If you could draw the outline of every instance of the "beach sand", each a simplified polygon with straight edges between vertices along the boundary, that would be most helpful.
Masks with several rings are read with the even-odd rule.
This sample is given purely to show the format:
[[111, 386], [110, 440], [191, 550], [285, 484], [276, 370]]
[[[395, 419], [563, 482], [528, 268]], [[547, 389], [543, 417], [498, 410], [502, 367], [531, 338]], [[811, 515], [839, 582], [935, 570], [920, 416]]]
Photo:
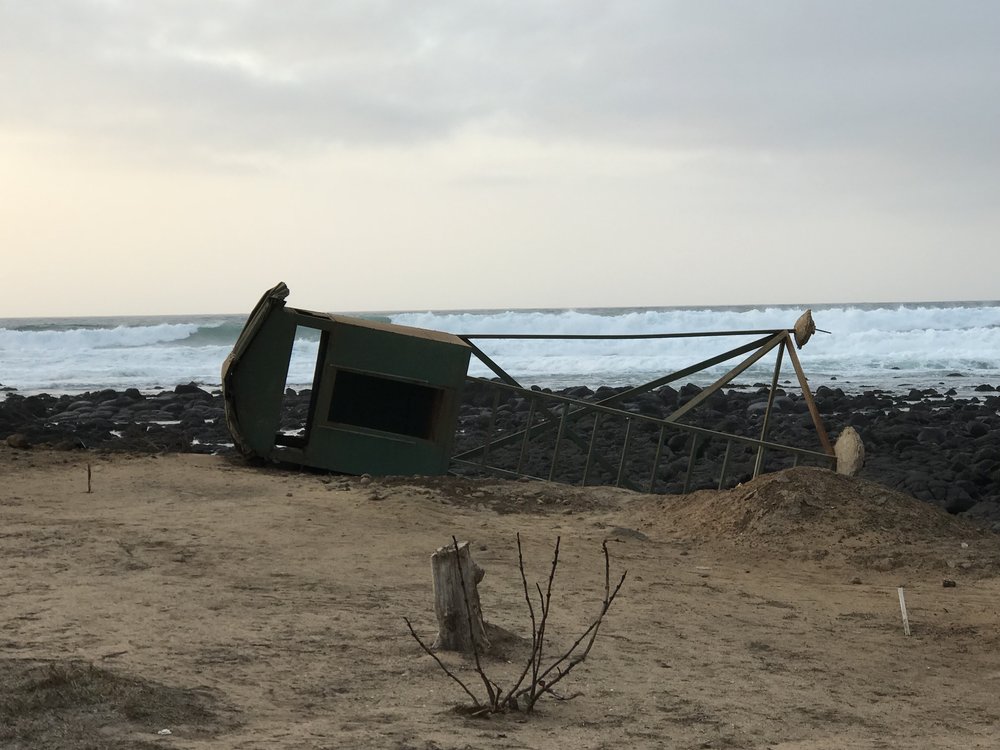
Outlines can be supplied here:
[[[239, 460], [191, 454], [143, 455], [0, 450], [0, 558], [4, 571], [0, 585], [0, 747], [310, 748], [757, 748], [996, 748], [1000, 702], [1000, 539], [902, 494], [818, 469], [792, 469], [722, 492], [706, 491], [684, 498], [540, 483], [444, 478], [370, 480], [247, 466]], [[612, 578], [627, 568], [627, 581], [604, 622], [590, 658], [562, 683], [572, 701], [542, 700], [535, 713], [472, 718], [453, 709], [469, 701], [407, 634], [404, 615], [429, 642], [435, 633], [429, 554], [455, 536], [472, 541], [474, 558], [487, 570], [479, 589], [486, 621], [531, 639], [514, 542], [519, 532], [524, 542], [528, 580], [545, 583], [555, 537], [563, 539], [549, 632], [552, 653], [570, 644], [597, 613], [605, 583], [601, 541], [609, 540]], [[513, 641], [484, 667], [500, 683], [508, 682], [527, 646]], [[446, 653], [442, 657], [478, 694], [483, 692], [468, 659]], [[896, 587], [904, 586], [912, 635], [904, 635]]]

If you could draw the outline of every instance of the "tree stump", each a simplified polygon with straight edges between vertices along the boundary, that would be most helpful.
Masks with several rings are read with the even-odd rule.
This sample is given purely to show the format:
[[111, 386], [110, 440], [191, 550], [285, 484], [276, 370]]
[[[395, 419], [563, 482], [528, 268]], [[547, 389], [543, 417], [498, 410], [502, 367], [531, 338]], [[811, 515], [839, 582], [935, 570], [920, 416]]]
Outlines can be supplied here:
[[[431, 557], [435, 606], [435, 613], [440, 628], [431, 649], [471, 653], [475, 647], [482, 653], [490, 647], [483, 620], [477, 586], [486, 573], [471, 557], [469, 542], [460, 542], [457, 547], [453, 544], [439, 548]], [[465, 591], [463, 596], [462, 583], [464, 579]]]

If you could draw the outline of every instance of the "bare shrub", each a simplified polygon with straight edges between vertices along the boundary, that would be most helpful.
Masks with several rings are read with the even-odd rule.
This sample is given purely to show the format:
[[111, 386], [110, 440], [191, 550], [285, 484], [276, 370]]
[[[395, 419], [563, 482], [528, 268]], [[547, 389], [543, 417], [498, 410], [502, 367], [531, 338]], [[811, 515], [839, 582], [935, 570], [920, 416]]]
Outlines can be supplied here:
[[[557, 700], [569, 700], [581, 694], [577, 693], [567, 695], [557, 692], [555, 688], [572, 670], [586, 659], [590, 653], [604, 618], [626, 579], [627, 571], [623, 572], [616, 585], [611, 587], [610, 560], [606, 541], [602, 542], [605, 570], [604, 596], [598, 615], [567, 649], [553, 657], [546, 657], [546, 640], [553, 585], [559, 561], [560, 536], [556, 540], [548, 577], [544, 590], [539, 583], [534, 584], [535, 603], [527, 579], [520, 536], [517, 534], [518, 560], [523, 592], [531, 624], [531, 651], [516, 680], [505, 689], [489, 676], [483, 668], [479, 647], [473, 642], [472, 654], [476, 672], [486, 692], [485, 700], [475, 694], [472, 689], [447, 667], [416, 633], [408, 618], [403, 618], [411, 635], [425, 652], [432, 657], [443, 672], [460, 686], [473, 702], [470, 714], [483, 715], [513, 711], [532, 712], [538, 700], [547, 695]], [[472, 623], [472, 608], [468, 600], [461, 566], [456, 563], [465, 599], [465, 607], [471, 631]], [[459, 548], [458, 540], [453, 536], [456, 554]]]

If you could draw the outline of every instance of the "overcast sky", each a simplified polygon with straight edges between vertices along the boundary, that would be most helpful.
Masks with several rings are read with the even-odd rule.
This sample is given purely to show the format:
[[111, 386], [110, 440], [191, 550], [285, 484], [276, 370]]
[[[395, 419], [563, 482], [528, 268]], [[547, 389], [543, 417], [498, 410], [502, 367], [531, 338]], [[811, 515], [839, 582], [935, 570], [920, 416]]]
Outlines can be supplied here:
[[807, 2], [456, 0], [0, 0], [0, 240], [3, 286], [0, 316], [246, 312], [266, 288], [285, 280], [294, 306], [335, 311], [469, 308], [570, 307], [1000, 299], [1000, 2]]

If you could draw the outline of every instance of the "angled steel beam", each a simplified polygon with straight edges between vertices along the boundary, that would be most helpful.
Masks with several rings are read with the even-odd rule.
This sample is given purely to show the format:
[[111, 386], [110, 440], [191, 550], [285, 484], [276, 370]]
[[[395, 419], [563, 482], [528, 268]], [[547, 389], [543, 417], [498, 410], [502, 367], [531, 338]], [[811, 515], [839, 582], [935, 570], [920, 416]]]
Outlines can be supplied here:
[[[453, 456], [452, 461], [466, 462], [478, 456], [481, 463], [485, 462], [481, 455], [496, 447], [501, 447], [522, 440], [522, 454], [525, 449], [523, 441], [533, 439], [559, 427], [561, 423], [565, 424], [566, 416], [555, 416], [546, 405], [542, 404], [537, 408], [537, 412], [544, 422], [506, 435], [497, 439], [491, 439], [492, 435], [487, 435], [484, 444]], [[616, 475], [617, 469], [611, 461], [593, 449], [593, 441], [586, 441], [575, 432], [569, 425], [565, 425], [563, 437], [570, 440], [582, 450], [587, 451], [588, 455], [611, 475]], [[516, 384], [507, 383], [508, 387], [524, 393], [530, 397], [536, 393]], [[630, 489], [639, 490], [638, 486], [626, 479], [625, 486]], [[468, 378], [494, 387], [498, 384], [476, 378]], [[555, 394], [539, 394], [537, 398], [553, 398]], [[565, 405], [584, 403], [570, 398]], [[569, 413], [569, 416], [577, 415], [586, 409], [579, 409]]]
[[786, 334], [788, 343], [786, 347], [805, 400], [818, 434], [822, 446], [827, 455], [834, 456], [835, 452], [830, 442], [809, 386], [807, 379], [797, 356], [791, 334]]
[[[735, 442], [755, 447], [762, 442], [757, 438], [721, 432], [707, 428], [677, 423], [670, 423], [663, 419], [625, 411], [617, 408], [582, 402], [574, 398], [553, 393], [540, 393], [536, 395], [561, 403], [569, 402], [574, 405], [583, 403], [593, 412], [625, 418], [636, 418], [657, 426], [661, 425], [691, 433], [713, 438], [731, 439]], [[769, 441], [763, 441], [766, 447], [780, 449], [792, 453], [796, 453], [826, 460], [831, 459], [831, 455], [808, 449], [799, 448]], [[511, 390], [524, 390], [477, 378], [470, 379], [496, 387]]]
[[[779, 333], [787, 335], [784, 331], [773, 331], [766, 331], [769, 335], [735, 348], [635, 387], [596, 402], [577, 402], [580, 406], [570, 412], [569, 416], [572, 417], [589, 411], [592, 405], [609, 406], [635, 395], [641, 394], [689, 375], [754, 350], [768, 343]], [[554, 419], [530, 428], [536, 435], [555, 428], [556, 423]], [[506, 441], [513, 442], [521, 437], [520, 431], [490, 443], [495, 446], [502, 446]], [[478, 454], [481, 448], [475, 448], [454, 457], [458, 459], [470, 458]], [[508, 382], [509, 385], [521, 388], [516, 382]]]
[[459, 337], [472, 347], [474, 355], [507, 384], [522, 387], [470, 340], [475, 338], [486, 339], [612, 339], [687, 338], [697, 337], [765, 334], [763, 337], [715, 356], [634, 387], [594, 403], [609, 405], [649, 391], [754, 350], [764, 345], [779, 333], [787, 333], [790, 329], [762, 329], [758, 330], [664, 334], [618, 335], [568, 335], [516, 334], [466, 334]]
[[[762, 441], [757, 438], [743, 436], [680, 423], [670, 423], [663, 419], [637, 414], [612, 407], [586, 403], [571, 397], [552, 393], [536, 394], [536, 396], [560, 403], [582, 404], [592, 413], [631, 419], [638, 419], [651, 425], [664, 426], [707, 438], [719, 438], [755, 448], [761, 445], [768, 449], [780, 450], [798, 456], [806, 456], [827, 461], [834, 458], [833, 453], [823, 453], [813, 450], [767, 441]], [[464, 465], [478, 466], [478, 464], [464, 459], [470, 455], [476, 456], [482, 449], [481, 447], [452, 458], [453, 460]], [[469, 378], [494, 387], [523, 392], [523, 389], [477, 378]], [[501, 441], [496, 441], [492, 444], [497, 445]], [[500, 440], [507, 441], [509, 437]]]
[[[647, 392], [655, 388], [759, 348], [774, 340], [778, 335], [787, 336], [787, 330], [768, 330], [768, 335], [638, 386], [597, 402], [589, 403], [572, 399], [579, 406], [566, 415], [567, 420], [590, 411], [593, 405], [609, 406], [631, 396]], [[539, 411], [545, 421], [538, 425], [531, 426], [495, 440], [487, 435], [487, 445], [468, 450], [453, 457], [456, 461], [471, 459], [494, 447], [500, 447], [524, 439], [524, 431], [530, 433], [529, 440], [557, 428], [560, 420], [543, 405]], [[583, 440], [570, 428], [566, 436], [591, 455], [596, 462], [614, 477], [618, 471], [609, 460], [593, 449], [592, 444], [585, 447]], [[492, 369], [510, 386], [526, 391], [494, 362]], [[484, 354], [474, 352], [489, 366], [492, 361]], [[627, 481], [629, 489], [639, 489]]]
[[[783, 340], [779, 346], [769, 394], [760, 435], [761, 441], [766, 440], [769, 427], [770, 418], [778, 385], [784, 350], [787, 342]], [[758, 448], [753, 474], [754, 479], [758, 476], [763, 465], [764, 450], [763, 446]]]
[[504, 382], [511, 386], [522, 387], [519, 383], [496, 363], [478, 347], [466, 336], [459, 336], [472, 350], [472, 354], [482, 362]]
[[751, 330], [739, 330], [696, 332], [653, 333], [645, 334], [495, 334], [460, 334], [459, 338], [467, 340], [472, 339], [571, 340], [606, 340], [661, 339], [733, 336], [758, 335], [767, 334], [772, 335], [780, 331], [794, 332], [794, 329], [755, 329]]
[[[470, 464], [469, 458], [479, 457], [482, 462], [490, 449], [519, 441], [518, 471], [523, 464], [529, 441], [553, 430], [559, 430], [549, 473], [553, 477], [561, 439], [568, 439], [586, 452], [586, 464], [581, 482], [586, 485], [593, 462], [599, 464], [613, 477], [622, 478], [622, 469], [628, 447], [628, 428], [622, 454], [617, 468], [604, 456], [594, 450], [597, 426], [602, 415], [623, 416], [631, 428], [633, 417], [662, 427], [656, 453], [661, 451], [664, 430], [668, 426], [690, 432], [695, 436], [692, 447], [708, 437], [723, 437], [727, 440], [723, 471], [720, 476], [720, 485], [724, 483], [732, 441], [758, 448], [754, 474], [759, 473], [765, 448], [774, 448], [792, 453], [797, 463], [800, 456], [812, 455], [830, 459], [834, 454], [803, 371], [790, 343], [791, 329], [766, 329], [762, 330], [670, 334], [616, 335], [470, 334], [460, 337], [501, 382], [470, 378], [486, 385], [522, 392], [532, 400], [530, 411], [539, 413], [543, 421], [539, 425], [528, 421], [527, 426], [494, 440], [487, 436], [485, 444], [452, 457], [458, 465]], [[495, 339], [623, 339], [688, 338], [703, 336], [764, 335], [760, 338], [715, 356], [595, 402], [590, 402], [550, 393], [536, 393], [524, 388], [470, 340], [474, 338]], [[681, 424], [676, 421], [729, 383], [775, 348], [778, 354], [760, 438], [754, 439]], [[787, 347], [825, 454], [768, 442], [766, 438], [784, 351]], [[616, 409], [612, 405], [744, 354], [753, 352], [750, 356], [664, 420]], [[594, 432], [586, 442], [568, 423], [585, 412], [595, 414]], [[685, 485], [687, 490], [693, 477], [694, 449], [689, 460]], [[512, 475], [520, 473], [480, 464], [481, 468]], [[658, 461], [654, 461], [653, 473], [649, 486], [652, 491]], [[550, 406], [536, 398], [553, 400], [557, 405]], [[638, 490], [629, 480], [625, 485]]]
[[652, 390], [666, 384], [729, 360], [758, 348], [771, 340], [774, 335], [781, 331], [767, 331], [768, 335], [749, 343], [724, 352], [714, 357], [701, 361], [690, 366], [673, 372], [656, 379], [593, 403], [609, 405]]
[[787, 336], [785, 331], [777, 334], [769, 340], [756, 352], [727, 373], [711, 385], [701, 391], [694, 397], [671, 414], [665, 418], [668, 422], [673, 422], [702, 403], [762, 358], [775, 347], [781, 345]]

